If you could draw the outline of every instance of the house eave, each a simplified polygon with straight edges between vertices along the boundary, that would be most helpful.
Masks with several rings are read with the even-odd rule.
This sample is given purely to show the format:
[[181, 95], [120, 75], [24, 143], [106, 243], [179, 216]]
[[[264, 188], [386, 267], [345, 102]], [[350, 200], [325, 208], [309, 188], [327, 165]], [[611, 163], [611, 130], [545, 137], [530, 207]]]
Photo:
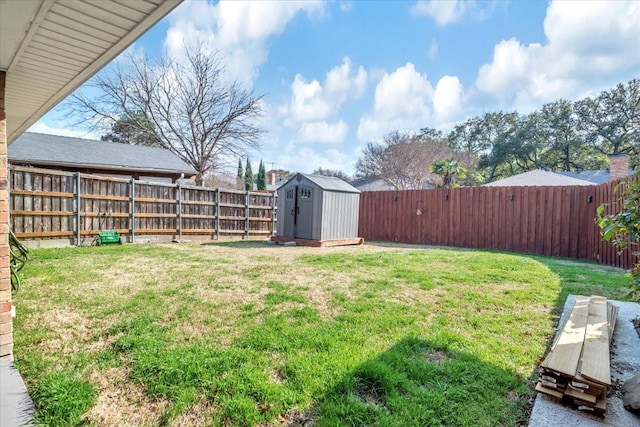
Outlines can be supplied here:
[[[45, 114], [119, 54], [145, 32], [180, 4], [182, 0], [131, 0], [124, 4], [106, 0], [100, 3], [68, 3], [58, 0], [0, 0], [0, 48], [3, 52], [0, 56], [0, 71], [6, 71], [5, 109], [7, 116], [7, 144], [11, 143]], [[81, 9], [99, 9], [99, 13], [87, 14], [87, 20], [93, 23], [92, 35], [77, 33], [75, 26], [92, 27], [78, 20], [67, 19], [58, 9], [65, 10], [74, 7]], [[61, 42], [47, 39], [47, 34], [52, 33], [51, 26], [57, 26], [61, 38], [87, 47], [76, 47], [65, 50], [74, 58], [65, 60], [60, 54]], [[112, 13], [111, 9], [136, 7], [137, 19]], [[118, 36], [97, 30], [99, 22], [119, 31]], [[65, 19], [72, 24], [67, 27], [61, 27], [60, 22]], [[82, 17], [82, 12], [75, 12]], [[48, 40], [46, 45], [41, 40]]]

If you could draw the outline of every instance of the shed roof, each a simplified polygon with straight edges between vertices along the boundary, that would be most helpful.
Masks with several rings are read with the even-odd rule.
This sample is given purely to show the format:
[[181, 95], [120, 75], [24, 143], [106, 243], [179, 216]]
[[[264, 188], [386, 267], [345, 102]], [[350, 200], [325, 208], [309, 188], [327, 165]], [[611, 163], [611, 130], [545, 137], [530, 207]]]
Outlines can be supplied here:
[[297, 176], [302, 176], [306, 178], [324, 190], [334, 191], [339, 192], [356, 193], [360, 193], [360, 190], [359, 190], [342, 180], [336, 177], [332, 177], [326, 176], [298, 173], [291, 178], [284, 184], [280, 188], [286, 185], [293, 180], [295, 180]]
[[44, 166], [80, 167], [126, 171], [176, 173], [183, 173], [188, 176], [197, 174], [193, 168], [168, 150], [155, 147], [138, 146], [84, 139], [36, 133], [26, 132], [16, 139], [14, 143], [8, 147], [8, 158], [10, 162]]

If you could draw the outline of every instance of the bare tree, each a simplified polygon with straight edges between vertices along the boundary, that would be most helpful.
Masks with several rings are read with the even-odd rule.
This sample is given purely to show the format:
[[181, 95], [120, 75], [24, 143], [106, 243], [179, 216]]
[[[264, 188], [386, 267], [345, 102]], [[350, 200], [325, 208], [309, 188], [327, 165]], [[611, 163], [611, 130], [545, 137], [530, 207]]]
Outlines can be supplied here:
[[261, 99], [235, 81], [228, 82], [223, 79], [224, 68], [218, 53], [210, 53], [200, 44], [185, 48], [185, 58], [176, 59], [164, 57], [154, 62], [145, 57], [128, 56], [127, 66], [117, 63], [109, 70], [94, 77], [89, 85], [95, 90], [79, 92], [73, 95], [70, 102], [72, 113], [95, 124], [98, 128], [109, 129], [113, 123], [124, 120], [141, 135], [148, 135], [148, 140], [159, 141], [160, 146], [171, 151], [198, 171], [197, 181], [201, 182], [206, 174], [220, 169], [250, 149], [259, 149], [259, 137], [265, 132], [256, 126], [256, 121], [262, 114]]
[[356, 177], [373, 176], [379, 176], [398, 190], [422, 188], [424, 184], [433, 185], [439, 178], [431, 172], [430, 165], [444, 159], [453, 157], [453, 152], [444, 140], [434, 138], [427, 134], [419, 135], [411, 135], [395, 131], [386, 135], [382, 144], [374, 143], [369, 143], [356, 163]]

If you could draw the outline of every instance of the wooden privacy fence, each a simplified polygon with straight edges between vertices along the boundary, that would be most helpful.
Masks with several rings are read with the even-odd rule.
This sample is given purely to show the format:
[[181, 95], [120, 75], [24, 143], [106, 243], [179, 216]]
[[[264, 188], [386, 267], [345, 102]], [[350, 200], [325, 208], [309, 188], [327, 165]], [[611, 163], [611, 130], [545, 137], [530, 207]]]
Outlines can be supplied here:
[[619, 255], [609, 242], [602, 241], [599, 228], [595, 222], [597, 207], [604, 203], [614, 203], [619, 197], [619, 193], [614, 193], [615, 183], [607, 183], [595, 186], [531, 187], [475, 187], [447, 189], [363, 192], [360, 198], [359, 235], [368, 240], [473, 248], [480, 248], [555, 256], [586, 259], [613, 266], [631, 268], [635, 258], [628, 250]]
[[146, 182], [124, 179], [27, 167], [11, 166], [9, 175], [11, 213], [10, 218], [12, 229], [18, 238], [27, 239], [69, 238], [80, 244], [84, 238], [96, 236], [99, 230], [114, 230], [134, 241], [136, 235], [172, 235], [180, 239], [184, 235], [197, 235], [215, 237], [235, 235], [246, 237], [253, 236], [270, 236], [275, 230], [276, 194], [248, 192]]

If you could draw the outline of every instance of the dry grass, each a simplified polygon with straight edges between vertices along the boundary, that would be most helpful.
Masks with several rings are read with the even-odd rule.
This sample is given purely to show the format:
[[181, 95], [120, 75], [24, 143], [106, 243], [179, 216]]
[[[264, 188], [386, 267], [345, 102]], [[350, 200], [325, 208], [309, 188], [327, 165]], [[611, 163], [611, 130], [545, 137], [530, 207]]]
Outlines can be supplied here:
[[[269, 246], [261, 242], [235, 242], [218, 244], [167, 244], [36, 251], [16, 302], [19, 314], [16, 353], [30, 387], [51, 371], [68, 370], [92, 384], [97, 394], [83, 421], [98, 426], [184, 426], [215, 425], [307, 426], [323, 420], [322, 410], [332, 415], [322, 425], [335, 425], [343, 409], [327, 410], [330, 406], [365, 404], [366, 421], [389, 411], [382, 388], [357, 388], [350, 391], [356, 403], [343, 396], [337, 381], [357, 374], [357, 367], [400, 351], [390, 359], [432, 364], [437, 369], [435, 385], [460, 352], [472, 353], [480, 370], [499, 365], [505, 378], [529, 376], [546, 345], [547, 336], [553, 329], [552, 313], [563, 280], [575, 286], [601, 286], [598, 274], [611, 274], [613, 270], [572, 261], [544, 260], [550, 265], [569, 271], [564, 279], [534, 259], [457, 251], [425, 251], [423, 246], [391, 244], [318, 248]], [[506, 396], [514, 407], [522, 404], [524, 386], [515, 379], [501, 380], [505, 385], [496, 399]], [[197, 371], [199, 364], [212, 362], [223, 359], [222, 374]], [[203, 385], [190, 378], [182, 385], [179, 373], [192, 369], [199, 375], [210, 376]], [[521, 413], [488, 421], [504, 424], [523, 418]], [[512, 409], [487, 407], [502, 417]], [[405, 409], [419, 418], [420, 410], [412, 406]], [[529, 317], [526, 324], [519, 318], [524, 310]]]
[[96, 386], [99, 393], [95, 404], [85, 416], [85, 420], [89, 423], [107, 427], [142, 426], [155, 426], [159, 425], [169, 404], [166, 399], [152, 398], [146, 394], [143, 386], [130, 380], [128, 368], [123, 367], [91, 371], [90, 378]]

